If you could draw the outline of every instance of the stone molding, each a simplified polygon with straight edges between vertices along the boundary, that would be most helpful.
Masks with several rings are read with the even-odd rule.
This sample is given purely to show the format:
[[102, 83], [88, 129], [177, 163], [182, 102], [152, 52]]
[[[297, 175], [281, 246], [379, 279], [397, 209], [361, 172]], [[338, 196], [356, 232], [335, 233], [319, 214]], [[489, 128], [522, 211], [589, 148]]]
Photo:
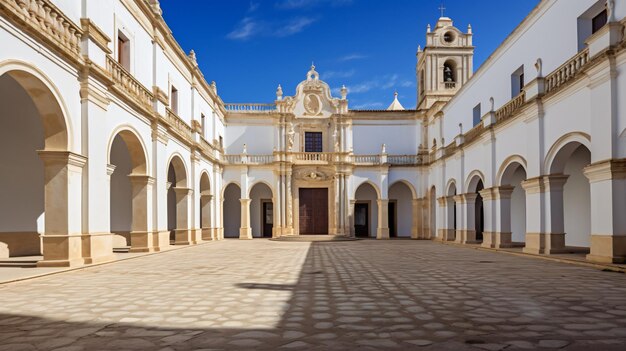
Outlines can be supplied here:
[[532, 178], [522, 182], [521, 184], [523, 189], [526, 191], [526, 194], [532, 194], [549, 192], [552, 190], [561, 190], [569, 177], [568, 175], [558, 174], [554, 175], [549, 175]]
[[99, 47], [107, 54], [113, 54], [108, 45], [112, 41], [91, 19], [87, 18], [81, 18], [81, 24], [84, 35], [91, 39], [95, 44]]
[[626, 159], [614, 159], [612, 160], [607, 160], [594, 163], [584, 168], [584, 175], [588, 178], [591, 183], [610, 180], [615, 179], [626, 179]]

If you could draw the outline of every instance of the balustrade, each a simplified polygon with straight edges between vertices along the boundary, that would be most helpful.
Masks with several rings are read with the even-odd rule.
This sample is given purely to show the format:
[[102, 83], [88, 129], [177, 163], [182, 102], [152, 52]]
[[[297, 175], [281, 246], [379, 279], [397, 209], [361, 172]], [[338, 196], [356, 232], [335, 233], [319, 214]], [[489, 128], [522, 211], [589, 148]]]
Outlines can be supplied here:
[[174, 113], [168, 108], [166, 110], [166, 121], [175, 131], [188, 140], [193, 140], [192, 137], [193, 132], [191, 127], [187, 124], [178, 116]]
[[277, 111], [275, 104], [259, 103], [227, 103], [224, 104], [226, 112], [248, 113], [271, 112]]
[[496, 121], [500, 122], [512, 116], [516, 110], [522, 106], [525, 102], [525, 93], [523, 90], [521, 93], [499, 109], [495, 113], [496, 117]]
[[578, 72], [580, 72], [585, 65], [589, 60], [589, 50], [587, 48], [576, 55], [554, 71], [545, 78], [545, 85], [546, 93], [552, 92], [575, 77]]
[[114, 82], [119, 88], [121, 90], [143, 106], [144, 107], [150, 110], [152, 109], [153, 94], [147, 89], [128, 72], [127, 70], [111, 57], [107, 57], [106, 66], [107, 66], [107, 70], [110, 74]]

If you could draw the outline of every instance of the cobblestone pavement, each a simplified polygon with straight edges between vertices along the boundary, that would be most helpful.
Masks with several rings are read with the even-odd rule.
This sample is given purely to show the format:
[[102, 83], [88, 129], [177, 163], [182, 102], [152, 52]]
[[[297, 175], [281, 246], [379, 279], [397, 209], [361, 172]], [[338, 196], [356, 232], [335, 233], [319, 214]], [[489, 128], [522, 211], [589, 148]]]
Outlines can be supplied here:
[[122, 350], [284, 349], [350, 350], [398, 349], [403, 350], [517, 350], [527, 349], [626, 350], [626, 275], [540, 260], [454, 247], [427, 242], [402, 240], [325, 243], [289, 243], [260, 240], [246, 241], [228, 240], [181, 250], [0, 286], [0, 350], [57, 350], [61, 351]]

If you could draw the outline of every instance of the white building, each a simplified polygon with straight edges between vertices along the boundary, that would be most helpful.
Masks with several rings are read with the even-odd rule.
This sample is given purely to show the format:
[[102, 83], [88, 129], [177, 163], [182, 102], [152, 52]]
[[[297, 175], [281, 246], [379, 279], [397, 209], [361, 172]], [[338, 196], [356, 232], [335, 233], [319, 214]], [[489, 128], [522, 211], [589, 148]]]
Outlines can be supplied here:
[[163, 20], [158, 0], [71, 1], [65, 0], [0, 0], [0, 221], [0, 254], [6, 256], [43, 255], [40, 266], [70, 266], [111, 260], [113, 249], [127, 247], [136, 252], [158, 251], [170, 245], [184, 245], [230, 237], [249, 238], [315, 234], [448, 240], [494, 248], [522, 246], [527, 253], [548, 254], [589, 249], [588, 260], [604, 262], [626, 261], [626, 92], [626, 2], [607, 0], [543, 0], [475, 73], [473, 69], [472, 30], [457, 30], [450, 18], [441, 18], [426, 34], [426, 45], [417, 52], [418, 110], [405, 110], [396, 97], [387, 111], [350, 110], [347, 89], [334, 97], [313, 66], [289, 97], [279, 85], [273, 104], [229, 104], [221, 101], [215, 83], [208, 83], [197, 65], [194, 53], [184, 54]]

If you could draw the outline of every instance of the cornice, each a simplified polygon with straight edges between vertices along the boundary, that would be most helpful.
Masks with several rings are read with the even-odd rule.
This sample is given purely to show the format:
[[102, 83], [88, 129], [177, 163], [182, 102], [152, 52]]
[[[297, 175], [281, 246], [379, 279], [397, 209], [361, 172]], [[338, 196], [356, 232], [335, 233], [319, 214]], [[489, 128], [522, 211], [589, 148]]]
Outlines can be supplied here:
[[99, 47], [107, 54], [113, 54], [108, 45], [112, 41], [91, 19], [87, 18], [81, 18], [81, 24], [84, 35], [88, 37]]

